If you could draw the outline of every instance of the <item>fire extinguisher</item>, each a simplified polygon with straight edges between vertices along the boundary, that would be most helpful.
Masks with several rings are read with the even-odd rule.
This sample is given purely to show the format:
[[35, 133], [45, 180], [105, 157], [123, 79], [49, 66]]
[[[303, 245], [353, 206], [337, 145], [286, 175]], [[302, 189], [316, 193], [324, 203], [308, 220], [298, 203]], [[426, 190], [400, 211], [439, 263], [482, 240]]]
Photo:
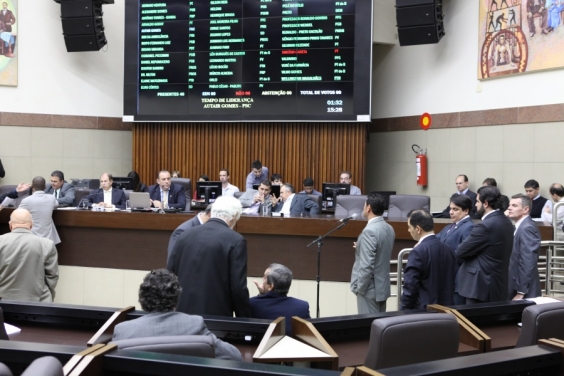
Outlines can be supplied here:
[[417, 144], [412, 145], [412, 149], [416, 154], [416, 164], [417, 186], [427, 186], [428, 182], [428, 163], [425, 149], [421, 149]]

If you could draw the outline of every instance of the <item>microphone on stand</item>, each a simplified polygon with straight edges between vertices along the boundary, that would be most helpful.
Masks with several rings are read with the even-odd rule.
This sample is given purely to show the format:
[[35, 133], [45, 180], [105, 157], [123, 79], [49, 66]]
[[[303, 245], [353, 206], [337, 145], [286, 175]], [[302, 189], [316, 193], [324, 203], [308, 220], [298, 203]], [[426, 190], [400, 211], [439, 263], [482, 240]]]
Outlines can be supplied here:
[[359, 214], [355, 213], [350, 216], [346, 218], [344, 218], [340, 220], [338, 221], [342, 223], [347, 223], [348, 221], [352, 219], [356, 219], [358, 215]]
[[83, 200], [88, 198], [88, 194], [87, 196], [84, 196], [79, 202], [76, 208], [76, 209], [80, 210], [81, 209], [87, 209], [87, 207], [81, 207], [81, 205], [83, 201]]

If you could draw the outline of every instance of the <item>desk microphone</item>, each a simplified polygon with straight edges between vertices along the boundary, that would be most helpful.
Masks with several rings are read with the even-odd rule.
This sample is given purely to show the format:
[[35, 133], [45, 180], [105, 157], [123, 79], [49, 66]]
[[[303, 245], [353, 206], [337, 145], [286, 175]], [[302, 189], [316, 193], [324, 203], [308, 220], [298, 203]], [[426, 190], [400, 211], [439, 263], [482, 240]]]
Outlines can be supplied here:
[[84, 199], [85, 199], [89, 196], [84, 196], [79, 202], [76, 208], [76, 209], [80, 210], [81, 209], [86, 209], [88, 208], [81, 207], [81, 205]]
[[345, 218], [338, 221], [342, 223], [347, 223], [348, 221], [352, 219], [356, 219], [358, 215], [359, 214], [355, 213], [350, 216], [346, 218]]

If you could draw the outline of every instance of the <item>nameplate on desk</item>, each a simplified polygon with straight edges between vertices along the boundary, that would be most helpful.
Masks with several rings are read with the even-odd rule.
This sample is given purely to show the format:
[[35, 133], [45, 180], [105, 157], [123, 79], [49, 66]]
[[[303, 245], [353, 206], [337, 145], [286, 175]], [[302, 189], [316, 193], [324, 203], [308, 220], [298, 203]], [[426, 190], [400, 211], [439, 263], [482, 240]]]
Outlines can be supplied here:
[[280, 212], [273, 212], [270, 214], [274, 217], [284, 217], [284, 213]]

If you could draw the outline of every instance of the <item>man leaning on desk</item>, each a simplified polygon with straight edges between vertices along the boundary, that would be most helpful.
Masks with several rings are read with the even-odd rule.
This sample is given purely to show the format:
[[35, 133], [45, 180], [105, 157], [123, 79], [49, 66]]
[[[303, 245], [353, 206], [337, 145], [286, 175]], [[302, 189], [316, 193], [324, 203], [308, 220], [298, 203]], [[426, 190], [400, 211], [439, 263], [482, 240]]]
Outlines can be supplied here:
[[51, 173], [50, 180], [50, 184], [46, 185], [45, 193], [49, 194], [54, 195], [58, 202], [60, 207], [66, 207], [74, 205], [75, 195], [75, 190], [73, 185], [65, 182], [64, 177], [64, 172], [56, 170]]
[[171, 183], [171, 175], [169, 171], [165, 170], [160, 170], [157, 175], [157, 184], [150, 186], [148, 190], [152, 204], [155, 207], [166, 209], [172, 208], [184, 210], [186, 206], [186, 200], [184, 188], [180, 185]]
[[113, 179], [112, 174], [108, 173], [103, 173], [100, 177], [100, 182], [101, 188], [87, 196], [86, 200], [89, 205], [95, 205], [99, 207], [110, 208], [115, 208], [124, 209], [126, 200], [123, 190], [117, 189], [112, 188]]

